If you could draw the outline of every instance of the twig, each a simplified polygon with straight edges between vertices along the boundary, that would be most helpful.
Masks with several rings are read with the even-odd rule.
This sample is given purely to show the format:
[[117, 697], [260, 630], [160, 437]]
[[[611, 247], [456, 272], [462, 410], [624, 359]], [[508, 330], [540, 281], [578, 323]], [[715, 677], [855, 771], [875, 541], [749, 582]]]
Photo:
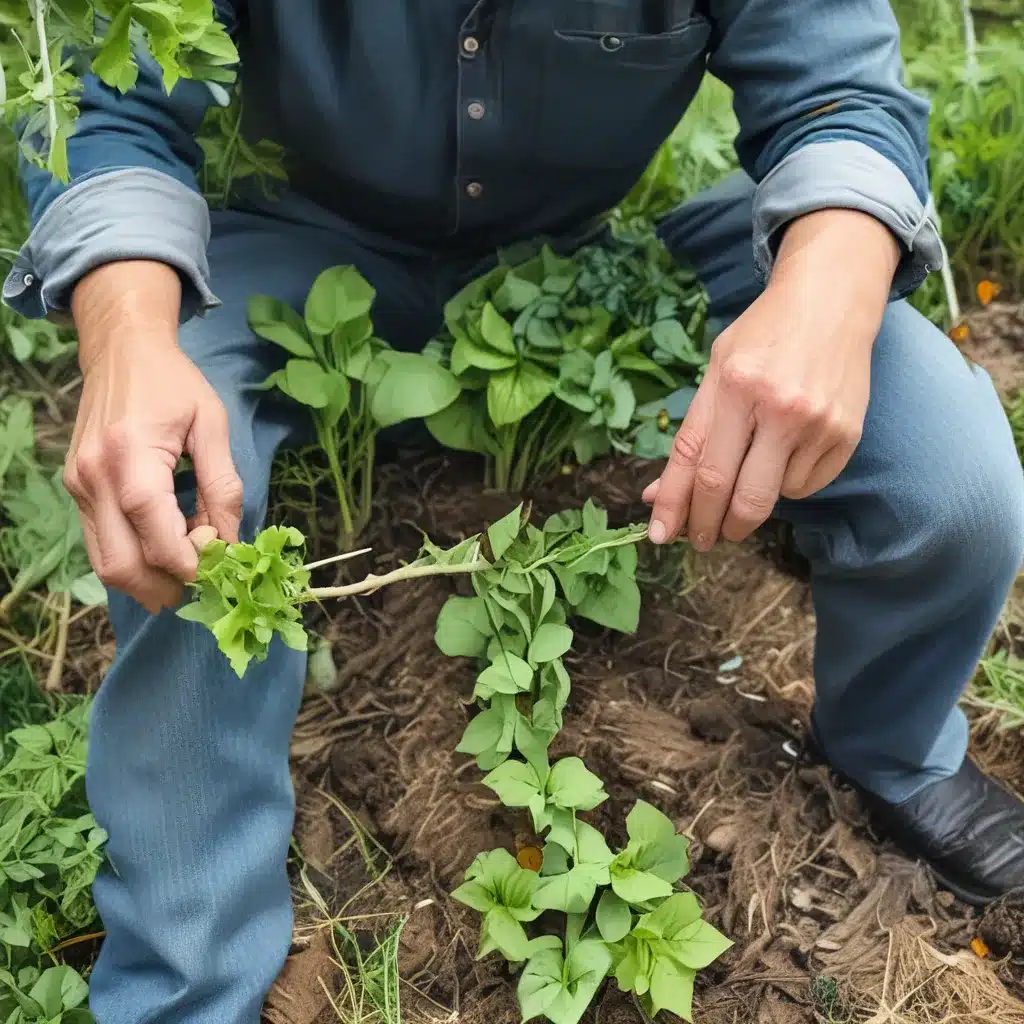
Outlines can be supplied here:
[[323, 567], [330, 564], [347, 560], [363, 555], [372, 551], [372, 547], [365, 547], [365, 548], [354, 551], [332, 556], [310, 563], [306, 564], [303, 568], [308, 571]]
[[53, 692], [60, 689], [63, 669], [67, 648], [71, 602], [70, 590], [65, 590], [63, 596], [63, 600], [58, 623], [58, 629], [56, 645], [53, 660], [50, 666], [45, 686], [47, 692]]
[[381, 576], [371, 574], [358, 583], [341, 586], [309, 589], [305, 596], [310, 599], [328, 599], [373, 593], [382, 587], [401, 581], [438, 576], [469, 574], [483, 571], [492, 568], [491, 563], [483, 559], [477, 559], [469, 562], [450, 565], [410, 565], [399, 568]]

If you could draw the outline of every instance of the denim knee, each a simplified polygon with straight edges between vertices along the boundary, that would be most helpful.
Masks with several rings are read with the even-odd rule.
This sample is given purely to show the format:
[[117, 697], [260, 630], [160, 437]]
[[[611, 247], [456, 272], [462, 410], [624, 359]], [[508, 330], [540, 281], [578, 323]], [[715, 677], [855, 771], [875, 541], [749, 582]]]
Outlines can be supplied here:
[[986, 374], [980, 368], [975, 370], [980, 393], [962, 412], [984, 417], [991, 426], [982, 445], [965, 438], [956, 430], [956, 414], [944, 418], [933, 448], [911, 450], [898, 472], [890, 474], [889, 505], [898, 522], [903, 554], [934, 566], [946, 580], [955, 577], [969, 594], [990, 587], [1000, 588], [1003, 596], [1024, 563], [1024, 473], [998, 399]]

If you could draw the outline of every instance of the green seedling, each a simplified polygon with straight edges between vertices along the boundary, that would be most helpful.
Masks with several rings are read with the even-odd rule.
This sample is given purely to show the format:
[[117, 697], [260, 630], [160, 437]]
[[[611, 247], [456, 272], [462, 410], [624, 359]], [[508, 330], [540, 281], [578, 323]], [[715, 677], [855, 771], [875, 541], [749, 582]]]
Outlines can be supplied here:
[[374, 334], [370, 313], [376, 291], [352, 266], [330, 268], [319, 275], [307, 296], [303, 317], [285, 303], [266, 296], [252, 296], [247, 307], [250, 327], [257, 335], [283, 348], [291, 358], [261, 386], [275, 388], [310, 410], [319, 443], [327, 458], [339, 506], [339, 545], [349, 549], [369, 518], [377, 432], [407, 420], [433, 415], [452, 403], [460, 392], [452, 373], [423, 354], [396, 352]]

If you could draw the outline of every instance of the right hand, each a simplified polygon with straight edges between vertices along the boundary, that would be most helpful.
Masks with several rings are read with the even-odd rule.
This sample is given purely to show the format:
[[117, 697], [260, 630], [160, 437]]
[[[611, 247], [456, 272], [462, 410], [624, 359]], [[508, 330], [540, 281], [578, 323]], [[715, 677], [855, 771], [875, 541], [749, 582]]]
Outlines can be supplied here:
[[[190, 527], [209, 526], [228, 542], [237, 540], [243, 490], [230, 453], [227, 416], [222, 403], [199, 369], [178, 347], [176, 337], [180, 285], [175, 271], [156, 263], [125, 263], [103, 266], [79, 283], [73, 298], [84, 384], [77, 418], [65, 469], [64, 482], [80, 508], [87, 551], [96, 573], [106, 585], [131, 595], [152, 614], [180, 602], [183, 582], [196, 578], [197, 552], [188, 535]], [[173, 471], [183, 452], [192, 458], [198, 489], [197, 516], [188, 524], [175, 497]]]

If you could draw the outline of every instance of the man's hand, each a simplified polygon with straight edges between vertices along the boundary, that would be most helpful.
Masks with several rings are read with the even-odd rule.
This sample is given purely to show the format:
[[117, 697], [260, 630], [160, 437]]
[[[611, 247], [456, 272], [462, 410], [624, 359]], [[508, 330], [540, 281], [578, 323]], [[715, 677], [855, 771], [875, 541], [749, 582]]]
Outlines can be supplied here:
[[225, 540], [236, 541], [241, 509], [241, 484], [230, 455], [227, 418], [221, 401], [196, 366], [178, 348], [176, 338], [181, 284], [174, 269], [154, 262], [124, 262], [105, 265], [84, 278], [73, 293], [72, 308], [80, 336], [80, 361], [85, 382], [65, 470], [65, 484], [80, 507], [87, 550], [93, 567], [103, 582], [136, 598], [151, 614], [179, 602], [183, 581], [195, 578], [197, 551], [188, 538], [188, 526], [175, 498], [173, 471], [183, 451], [191, 457], [197, 478], [199, 514], [192, 526], [209, 525]]
[[870, 216], [855, 211], [829, 210], [804, 216], [787, 228], [769, 286], [747, 311], [714, 342], [709, 367], [675, 439], [672, 455], [660, 478], [644, 490], [644, 500], [654, 505], [649, 534], [654, 543], [665, 543], [685, 531], [696, 549], [707, 552], [720, 537], [740, 542], [769, 518], [779, 497], [802, 498], [817, 492], [840, 475], [859, 442], [868, 404], [872, 345], [879, 329], [899, 256], [899, 246], [887, 228]]

